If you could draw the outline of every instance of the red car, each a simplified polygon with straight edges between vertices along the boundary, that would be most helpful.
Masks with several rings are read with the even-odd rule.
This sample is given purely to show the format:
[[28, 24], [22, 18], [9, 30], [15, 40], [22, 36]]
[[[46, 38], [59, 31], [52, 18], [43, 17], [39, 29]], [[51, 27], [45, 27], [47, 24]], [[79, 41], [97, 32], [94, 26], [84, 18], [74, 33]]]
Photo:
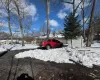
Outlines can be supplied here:
[[41, 45], [43, 47], [47, 49], [58, 47], [62, 47], [63, 45], [63, 43], [55, 39], [47, 39], [49, 40], [44, 40]]

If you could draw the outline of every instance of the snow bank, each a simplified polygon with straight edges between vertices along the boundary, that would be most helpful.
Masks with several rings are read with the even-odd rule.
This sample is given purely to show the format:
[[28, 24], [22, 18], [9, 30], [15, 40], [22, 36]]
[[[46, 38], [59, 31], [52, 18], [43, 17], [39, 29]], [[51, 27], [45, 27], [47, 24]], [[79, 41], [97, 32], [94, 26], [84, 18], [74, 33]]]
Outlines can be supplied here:
[[25, 46], [19, 45], [20, 44], [16, 45], [14, 45], [16, 46], [12, 48], [12, 50], [16, 50], [27, 49], [33, 49], [38, 47], [38, 45], [34, 44], [25, 44]]
[[62, 63], [65, 62], [65, 63], [70, 61], [68, 60], [69, 58], [67, 55], [65, 48], [61, 48], [63, 49], [57, 49], [43, 50], [38, 49], [34, 50], [31, 50], [19, 53], [20, 54], [15, 55], [16, 58], [20, 58], [29, 57], [38, 59], [46, 61], [54, 61], [58, 63]]
[[59, 63], [72, 63], [72, 62], [68, 60], [71, 59], [77, 62], [79, 62], [83, 65], [88, 66], [86, 67], [91, 67], [94, 65], [92, 64], [99, 65], [100, 65], [100, 53], [99, 49], [93, 48], [77, 48], [73, 49], [69, 48], [65, 47], [67, 48], [49, 49], [51, 50], [41, 50], [39, 49], [27, 51], [19, 53], [15, 55], [15, 58], [22, 58], [29, 57], [39, 59], [45, 61], [53, 61]]
[[92, 44], [91, 47], [99, 47], [100, 49], [100, 43], [99, 43], [96, 42]]
[[5, 45], [1, 45], [0, 48], [0, 52], [6, 51], [8, 49], [13, 48], [10, 50], [15, 50], [28, 49], [33, 49], [38, 47], [38, 45], [34, 44], [25, 44], [25, 46], [20, 45], [22, 44], [9, 45], [11, 44], [7, 45], [9, 44], [3, 44]]
[[6, 51], [8, 50], [2, 47], [0, 47], [0, 53]]

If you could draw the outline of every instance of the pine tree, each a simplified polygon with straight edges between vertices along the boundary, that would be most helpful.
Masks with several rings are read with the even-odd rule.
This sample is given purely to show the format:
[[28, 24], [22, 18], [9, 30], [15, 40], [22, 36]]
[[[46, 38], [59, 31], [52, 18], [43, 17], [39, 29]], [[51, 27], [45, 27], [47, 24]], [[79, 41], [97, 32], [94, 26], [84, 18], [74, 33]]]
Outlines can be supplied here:
[[78, 16], [74, 16], [73, 13], [70, 13], [68, 17], [67, 15], [64, 20], [64, 29], [63, 34], [66, 40], [70, 39], [71, 41], [71, 48], [72, 46], [72, 39], [76, 39], [77, 37], [81, 35], [81, 28], [80, 21], [78, 21]]

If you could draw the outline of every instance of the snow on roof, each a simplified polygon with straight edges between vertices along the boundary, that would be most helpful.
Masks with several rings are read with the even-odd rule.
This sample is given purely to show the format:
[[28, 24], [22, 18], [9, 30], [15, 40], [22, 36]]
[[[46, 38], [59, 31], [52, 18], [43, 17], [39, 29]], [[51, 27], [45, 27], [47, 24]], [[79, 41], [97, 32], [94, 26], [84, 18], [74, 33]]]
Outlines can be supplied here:
[[[50, 34], [49, 37], [54, 37], [61, 38], [65, 37], [60, 34], [55, 35], [55, 36], [52, 34]], [[41, 36], [38, 38], [46, 38], [48, 36], [44, 35], [46, 36]]]

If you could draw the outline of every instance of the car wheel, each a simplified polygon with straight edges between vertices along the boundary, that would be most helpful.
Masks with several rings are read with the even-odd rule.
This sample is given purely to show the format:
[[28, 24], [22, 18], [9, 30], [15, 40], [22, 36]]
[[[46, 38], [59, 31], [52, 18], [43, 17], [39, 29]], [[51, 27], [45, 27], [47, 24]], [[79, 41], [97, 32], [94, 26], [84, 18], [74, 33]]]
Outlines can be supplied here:
[[61, 47], [63, 47], [63, 44], [61, 44]]
[[52, 47], [49, 45], [47, 45], [46, 48], [48, 50]]

